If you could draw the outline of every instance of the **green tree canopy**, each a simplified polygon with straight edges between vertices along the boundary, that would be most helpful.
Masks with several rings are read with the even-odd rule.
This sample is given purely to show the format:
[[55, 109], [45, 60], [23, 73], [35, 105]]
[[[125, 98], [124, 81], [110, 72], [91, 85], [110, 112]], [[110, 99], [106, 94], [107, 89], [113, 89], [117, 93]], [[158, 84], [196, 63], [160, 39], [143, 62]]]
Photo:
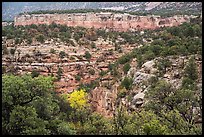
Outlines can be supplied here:
[[41, 34], [36, 36], [36, 40], [41, 43], [44, 43], [45, 39], [44, 35]]
[[[63, 124], [59, 120], [60, 127], [54, 127], [50, 125], [50, 122], [56, 119], [60, 116], [63, 111], [63, 108], [60, 113], [61, 106], [59, 98], [57, 98], [54, 92], [53, 82], [53, 78], [51, 77], [38, 76], [33, 78], [29, 75], [18, 76], [10, 75], [6, 75], [4, 74], [2, 78], [2, 127], [3, 133], [8, 135], [13, 134], [22, 135], [20, 134], [32, 135], [36, 135], [59, 134], [70, 134], [75, 132], [68, 132], [67, 126]], [[54, 132], [52, 131], [59, 131], [60, 132]]]
[[185, 68], [184, 72], [184, 76], [189, 78], [193, 80], [196, 80], [198, 77], [197, 67], [195, 66], [197, 66], [195, 62], [195, 60], [192, 56], [189, 60], [189, 61], [186, 67]]

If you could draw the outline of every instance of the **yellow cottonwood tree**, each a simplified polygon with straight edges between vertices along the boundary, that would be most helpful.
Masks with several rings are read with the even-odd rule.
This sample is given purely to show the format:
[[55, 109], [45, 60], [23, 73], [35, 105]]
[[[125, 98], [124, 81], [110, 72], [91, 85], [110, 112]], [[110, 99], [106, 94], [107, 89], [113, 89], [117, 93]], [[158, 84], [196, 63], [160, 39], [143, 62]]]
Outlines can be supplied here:
[[87, 96], [88, 96], [84, 89], [79, 89], [81, 90], [76, 90], [70, 94], [69, 93], [68, 100], [69, 102], [71, 107], [78, 110], [83, 108], [87, 106], [88, 106], [88, 101]]

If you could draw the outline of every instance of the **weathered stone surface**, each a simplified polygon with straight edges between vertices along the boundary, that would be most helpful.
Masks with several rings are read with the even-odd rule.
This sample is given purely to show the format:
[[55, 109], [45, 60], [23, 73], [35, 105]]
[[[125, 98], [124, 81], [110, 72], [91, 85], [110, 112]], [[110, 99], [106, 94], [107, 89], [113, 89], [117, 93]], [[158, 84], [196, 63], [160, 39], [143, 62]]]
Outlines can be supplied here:
[[169, 74], [164, 74], [163, 78], [170, 79], [171, 77], [171, 75]]
[[146, 62], [142, 65], [142, 69], [144, 66], [144, 68], [151, 69], [155, 63], [154, 64], [154, 60], [149, 61]]
[[133, 98], [133, 99], [130, 104], [133, 104], [129, 106], [131, 107], [131, 108], [135, 110], [136, 108], [141, 106], [144, 102], [144, 98], [145, 94], [143, 93], [140, 93], [136, 94]]
[[2, 26], [4, 27], [12, 24], [12, 22], [2, 22]]
[[136, 94], [133, 98], [134, 100], [141, 99], [143, 100], [145, 95], [144, 93], [140, 93]]
[[176, 71], [174, 71], [173, 76], [175, 79], [180, 79], [181, 77], [181, 75], [178, 70]]
[[68, 26], [80, 26], [88, 28], [92, 28], [93, 27], [99, 29], [101, 28], [104, 29], [119, 31], [128, 31], [128, 30], [132, 31], [146, 29], [155, 29], [160, 27], [169, 26], [175, 26], [179, 25], [184, 22], [188, 22], [190, 21], [190, 17], [189, 16], [183, 17], [185, 16], [176, 16], [165, 18], [164, 19], [159, 16], [140, 16], [125, 14], [112, 13], [108, 12], [103, 12], [105, 13], [89, 13], [61, 14], [41, 14], [23, 15], [19, 15], [15, 17], [14, 21], [14, 25], [17, 26], [21, 25], [42, 24], [48, 24], [48, 25], [54, 22], [54, 23], [59, 24], [64, 24]]
[[140, 82], [147, 80], [151, 77], [155, 75], [151, 74], [149, 74], [140, 72], [136, 72], [134, 75], [133, 80], [133, 84], [138, 85], [142, 83]]
[[152, 74], [157, 72], [157, 70], [158, 69], [154, 68], [155, 63], [154, 60], [149, 61], [145, 62], [142, 66], [142, 70], [144, 70], [144, 72], [149, 73], [151, 73]]

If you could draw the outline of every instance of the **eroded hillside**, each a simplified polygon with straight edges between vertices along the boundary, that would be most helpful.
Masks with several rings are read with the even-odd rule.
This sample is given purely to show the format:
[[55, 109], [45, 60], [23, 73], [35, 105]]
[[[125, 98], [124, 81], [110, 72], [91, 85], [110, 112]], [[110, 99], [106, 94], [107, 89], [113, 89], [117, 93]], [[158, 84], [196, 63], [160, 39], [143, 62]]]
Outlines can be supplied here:
[[[100, 113], [109, 118], [115, 118], [124, 111], [124, 116], [134, 113], [138, 113], [141, 111], [151, 111], [159, 117], [166, 118], [175, 111], [188, 123], [196, 127], [202, 122], [202, 55], [202, 22], [200, 17], [190, 19], [188, 23], [184, 23], [178, 26], [168, 27], [162, 27], [155, 30], [134, 31], [120, 32], [94, 28], [74, 27], [52, 23], [49, 25], [41, 24], [35, 25], [35, 24], [23, 26], [5, 26], [2, 31], [2, 73], [6, 74], [11, 73], [16, 75], [31, 74], [33, 78], [40, 75], [51, 76], [55, 78], [55, 91], [59, 94], [70, 94], [76, 89], [85, 89], [88, 94], [92, 111]], [[191, 134], [190, 126], [185, 129]], [[125, 129], [121, 126], [121, 135]], [[176, 133], [180, 132], [175, 127]], [[118, 117], [118, 121], [123, 120]], [[116, 131], [119, 135], [120, 131]]]

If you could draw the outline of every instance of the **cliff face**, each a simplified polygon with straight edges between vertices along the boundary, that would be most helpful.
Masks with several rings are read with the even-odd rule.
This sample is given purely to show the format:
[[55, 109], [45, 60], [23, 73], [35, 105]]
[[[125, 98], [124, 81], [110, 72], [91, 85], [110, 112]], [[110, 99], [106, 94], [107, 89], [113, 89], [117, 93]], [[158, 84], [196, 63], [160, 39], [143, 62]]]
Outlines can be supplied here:
[[80, 26], [88, 28], [92, 28], [93, 27], [98, 29], [100, 28], [104, 29], [108, 29], [116, 31], [128, 31], [128, 30], [132, 31], [146, 29], [155, 29], [160, 27], [169, 26], [176, 26], [181, 24], [184, 22], [189, 22], [190, 18], [189, 16], [175, 16], [167, 18], [162, 18], [159, 16], [140, 16], [125, 14], [116, 14], [108, 12], [104, 13], [86, 13], [64, 14], [42, 14], [22, 15], [16, 16], [14, 20], [14, 24], [15, 26], [37, 24], [35, 25], [42, 24], [46, 24], [48, 25], [52, 23], [61, 24], [62, 26], [62, 24], [75, 27], [76, 26]]

